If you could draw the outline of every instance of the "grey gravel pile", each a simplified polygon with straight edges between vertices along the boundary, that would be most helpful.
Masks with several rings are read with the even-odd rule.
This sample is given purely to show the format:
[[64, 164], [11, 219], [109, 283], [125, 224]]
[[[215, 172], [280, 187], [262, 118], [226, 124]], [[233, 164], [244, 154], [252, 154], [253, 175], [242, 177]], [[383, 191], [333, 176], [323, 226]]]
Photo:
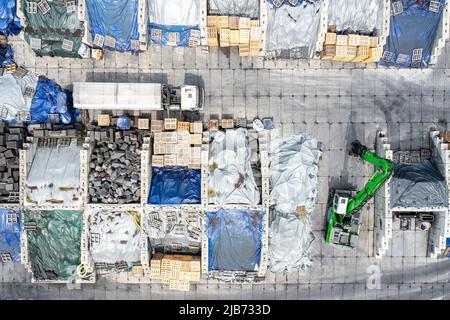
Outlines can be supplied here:
[[140, 203], [140, 179], [141, 165], [140, 150], [142, 138], [140, 134], [137, 130], [116, 130], [112, 128], [108, 128], [89, 132], [91, 140], [95, 142], [90, 161], [89, 186], [89, 195], [91, 203], [117, 204]]

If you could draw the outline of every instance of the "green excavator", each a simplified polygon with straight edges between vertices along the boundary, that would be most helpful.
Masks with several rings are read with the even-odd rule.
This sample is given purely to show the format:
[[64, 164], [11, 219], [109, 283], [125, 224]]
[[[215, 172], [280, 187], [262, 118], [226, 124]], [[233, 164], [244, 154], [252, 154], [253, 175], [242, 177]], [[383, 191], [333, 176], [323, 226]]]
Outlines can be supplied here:
[[374, 173], [362, 190], [357, 192], [345, 190], [331, 190], [328, 214], [328, 226], [326, 236], [326, 243], [341, 247], [353, 248], [356, 247], [359, 237], [361, 222], [361, 214], [360, 209], [369, 201], [388, 179], [392, 175], [394, 166], [393, 162], [378, 156], [357, 140], [351, 143], [352, 148], [350, 154], [374, 165], [376, 169]]

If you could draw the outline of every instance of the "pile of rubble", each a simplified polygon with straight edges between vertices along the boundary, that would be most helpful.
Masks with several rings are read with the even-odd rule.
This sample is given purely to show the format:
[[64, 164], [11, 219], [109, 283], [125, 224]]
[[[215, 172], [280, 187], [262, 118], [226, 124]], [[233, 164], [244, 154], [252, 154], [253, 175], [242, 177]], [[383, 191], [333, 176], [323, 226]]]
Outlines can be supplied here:
[[119, 204], [136, 203], [140, 202], [141, 162], [140, 154], [142, 137], [138, 130], [116, 130], [112, 128], [106, 129], [97, 129], [89, 133], [91, 140], [95, 142], [90, 159], [89, 189], [90, 203]]

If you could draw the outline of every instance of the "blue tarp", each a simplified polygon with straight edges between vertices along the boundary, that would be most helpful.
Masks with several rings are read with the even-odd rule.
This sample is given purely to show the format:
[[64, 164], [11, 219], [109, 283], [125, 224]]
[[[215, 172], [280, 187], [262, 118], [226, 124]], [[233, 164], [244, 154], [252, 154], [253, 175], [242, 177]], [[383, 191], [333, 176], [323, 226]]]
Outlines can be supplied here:
[[[20, 261], [20, 237], [21, 223], [20, 212], [18, 211], [2, 208], [0, 211], [0, 253], [9, 253], [13, 261]], [[8, 214], [15, 214], [18, 218], [18, 222], [8, 222]]]
[[79, 110], [72, 107], [71, 98], [71, 93], [67, 91], [62, 90], [60, 86], [53, 81], [41, 76], [37, 84], [36, 91], [33, 98], [30, 110], [31, 116], [31, 123], [47, 123], [49, 114], [59, 114], [59, 120], [61, 123], [68, 124], [75, 122], [80, 115]]
[[0, 34], [8, 36], [12, 34], [18, 35], [22, 29], [22, 26], [20, 25], [20, 21], [16, 14], [16, 0], [0, 0]]
[[139, 40], [138, 23], [138, 0], [87, 0], [86, 4], [92, 37], [94, 39], [96, 34], [104, 36], [110, 36], [114, 37], [116, 41], [115, 48], [111, 48], [120, 51], [132, 51], [131, 40]]
[[265, 215], [264, 211], [231, 209], [220, 209], [218, 212], [206, 212], [206, 230], [209, 246], [208, 251], [209, 261], [208, 270], [233, 271], [258, 271], [261, 254], [263, 232]]
[[[437, 12], [429, 11], [430, 0], [421, 1], [420, 5], [416, 0], [401, 0], [403, 8], [403, 12], [391, 16], [389, 37], [384, 48], [383, 57], [379, 63], [380, 65], [393, 66], [401, 68], [422, 68], [427, 67], [430, 60], [434, 44], [445, 4], [445, 0], [440, 0], [440, 7]], [[416, 48], [417, 58], [413, 60], [413, 52]], [[396, 3], [392, 1], [392, 6]]]
[[7, 65], [14, 63], [13, 59], [14, 59], [12, 46], [8, 44], [6, 46], [0, 45], [0, 67], [4, 67]]
[[149, 204], [175, 205], [178, 204], [201, 204], [201, 169], [191, 169], [183, 167], [152, 167], [152, 178], [148, 201]]

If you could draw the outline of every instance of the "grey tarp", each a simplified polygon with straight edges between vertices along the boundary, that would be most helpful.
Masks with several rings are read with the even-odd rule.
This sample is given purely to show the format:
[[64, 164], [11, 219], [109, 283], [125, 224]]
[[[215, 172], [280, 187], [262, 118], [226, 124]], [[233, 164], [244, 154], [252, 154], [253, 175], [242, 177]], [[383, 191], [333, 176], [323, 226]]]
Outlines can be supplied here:
[[381, 0], [360, 0], [356, 1], [342, 0], [332, 0], [329, 4], [329, 12], [328, 25], [335, 25], [338, 31], [350, 30], [354, 32], [371, 32], [375, 30], [381, 5]]
[[429, 159], [421, 163], [406, 165], [398, 165], [394, 170], [390, 185], [391, 189], [391, 207], [419, 207], [448, 206], [448, 190], [445, 179]]
[[260, 0], [209, 0], [209, 10], [218, 10], [220, 15], [243, 16], [253, 18], [259, 18], [260, 4]]

